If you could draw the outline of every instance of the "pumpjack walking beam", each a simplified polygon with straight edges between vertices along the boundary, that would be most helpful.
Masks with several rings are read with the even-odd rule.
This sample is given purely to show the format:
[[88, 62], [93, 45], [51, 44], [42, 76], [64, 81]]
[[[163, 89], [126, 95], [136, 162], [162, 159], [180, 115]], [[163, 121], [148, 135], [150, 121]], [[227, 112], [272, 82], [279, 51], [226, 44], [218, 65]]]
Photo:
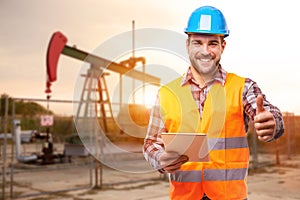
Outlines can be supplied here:
[[128, 67], [125, 65], [114, 62], [98, 56], [94, 55], [88, 53], [73, 47], [66, 45], [68, 39], [60, 32], [55, 32], [52, 36], [48, 47], [47, 56], [47, 72], [48, 78], [46, 86], [47, 86], [46, 93], [51, 93], [51, 82], [56, 81], [57, 77], [57, 65], [60, 55], [63, 54], [76, 59], [89, 63], [94, 66], [104, 69], [110, 70], [117, 73], [122, 74], [120, 75], [126, 74], [126, 76], [155, 85], [159, 86], [160, 79], [156, 77], [142, 72]]

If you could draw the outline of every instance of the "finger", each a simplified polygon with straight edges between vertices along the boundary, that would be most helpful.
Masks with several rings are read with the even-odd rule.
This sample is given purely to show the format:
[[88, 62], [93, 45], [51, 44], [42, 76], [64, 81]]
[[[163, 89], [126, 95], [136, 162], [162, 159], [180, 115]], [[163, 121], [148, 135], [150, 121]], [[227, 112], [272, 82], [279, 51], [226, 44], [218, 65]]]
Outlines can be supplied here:
[[181, 165], [188, 161], [188, 159], [183, 159], [179, 160], [179, 159], [175, 161], [177, 162], [174, 162], [165, 167], [166, 168], [180, 168]]
[[263, 100], [264, 100], [262, 95], [260, 94], [259, 94], [256, 99], [257, 109], [256, 110], [256, 114], [257, 114], [264, 111], [265, 110], [263, 106]]
[[164, 167], [171, 165], [173, 164], [171, 163], [176, 163], [177, 160], [180, 159], [180, 155], [176, 152], [170, 151], [172, 152], [168, 151], [170, 152], [164, 152], [159, 159], [160, 161], [161, 166]]
[[258, 136], [258, 139], [263, 142], [266, 142], [272, 140], [272, 136]]
[[169, 160], [165, 160], [161, 161], [161, 164], [163, 168], [177, 168], [175, 169], [179, 168], [177, 167], [179, 164], [179, 167], [183, 164], [188, 161], [188, 157], [184, 155], [181, 155], [181, 156], [175, 159]]
[[263, 136], [261, 137], [266, 136], [273, 136], [274, 132], [274, 129], [271, 128], [269, 129], [256, 130], [256, 134], [259, 136]]
[[164, 170], [168, 172], [168, 173], [172, 173], [180, 169], [181, 165], [185, 163], [177, 163], [176, 165], [172, 165], [170, 166], [164, 167]]
[[188, 161], [188, 157], [184, 155], [181, 155], [180, 158], [179, 157], [176, 161], [165, 167], [164, 166], [164, 170], [165, 170], [170, 173], [172, 173], [179, 169], [180, 169], [181, 165], [182, 165], [186, 162]]
[[188, 156], [184, 155], [182, 155], [175, 161], [177, 162], [184, 163], [188, 161], [189, 160]]
[[162, 163], [161, 161], [162, 166], [173, 166], [178, 164], [179, 163], [183, 163], [179, 165], [181, 165], [186, 162], [188, 161], [188, 157], [186, 155], [182, 155], [180, 156], [179, 157], [166, 160], [165, 159]]
[[172, 162], [176, 160], [181, 156], [176, 152], [170, 151], [172, 152], [164, 152], [160, 158], [160, 161], [163, 162], [170, 162], [170, 161]]
[[275, 126], [275, 122], [273, 120], [260, 118], [257, 117], [255, 120], [254, 126], [256, 130], [256, 131], [266, 129], [273, 129]]

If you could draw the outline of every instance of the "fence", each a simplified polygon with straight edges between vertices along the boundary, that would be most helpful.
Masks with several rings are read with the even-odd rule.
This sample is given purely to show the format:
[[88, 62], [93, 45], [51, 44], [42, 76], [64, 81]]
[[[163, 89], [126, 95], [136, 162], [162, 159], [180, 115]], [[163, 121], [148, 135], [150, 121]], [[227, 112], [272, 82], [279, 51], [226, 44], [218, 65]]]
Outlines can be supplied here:
[[[71, 141], [76, 141], [74, 145], [66, 145], [66, 140], [66, 136], [74, 136], [74, 127], [62, 125], [63, 130], [68, 130], [69, 134], [60, 134], [60, 137], [55, 137], [55, 132], [61, 132], [61, 129], [54, 127], [38, 127], [36, 136], [32, 131], [30, 134], [35, 136], [34, 140], [21, 138], [20, 146], [21, 150], [17, 147], [16, 133], [17, 127], [16, 119], [22, 117], [15, 114], [15, 101], [31, 102], [56, 103], [73, 106], [74, 101], [34, 99], [14, 98], [11, 103], [7, 100], [5, 104], [5, 112], [1, 120], [1, 124], [3, 128], [4, 137], [1, 144], [3, 152], [1, 155], [2, 169], [1, 173], [2, 177], [2, 200], [7, 197], [14, 198], [22, 198], [47, 194], [59, 194], [74, 190], [88, 189], [108, 187], [115, 185], [138, 182], [147, 180], [160, 179], [160, 176], [151, 168], [141, 176], [140, 174], [131, 175], [110, 168], [105, 166], [96, 158], [91, 151], [86, 151], [82, 144], [80, 145], [82, 149], [78, 149], [78, 138], [74, 137], [67, 137]], [[115, 152], [106, 152], [105, 156], [105, 161], [110, 162], [110, 166], [117, 167], [121, 164], [123, 170], [138, 167], [147, 169], [146, 164], [148, 165], [140, 152], [134, 155]], [[23, 123], [27, 123], [34, 126], [39, 126], [40, 121], [39, 117], [34, 116], [23, 116]], [[73, 120], [72, 116], [65, 116], [59, 117], [55, 116], [54, 123], [58, 124], [65, 120]], [[117, 129], [112, 130], [122, 138], [125, 134], [121, 135]], [[136, 147], [141, 151], [141, 146]]]
[[[15, 108], [15, 101], [42, 102], [60, 103], [67, 104], [74, 103], [71, 101], [49, 100], [37, 99], [18, 99], [16, 98], [11, 101], [6, 96], [5, 111], [1, 125], [3, 125], [3, 137], [2, 144], [3, 148], [2, 159], [2, 200], [9, 196], [12, 198], [20, 198], [28, 196], [37, 195], [47, 192], [58, 192], [64, 190], [72, 190], [92, 187], [92, 171], [94, 167], [94, 162], [91, 156], [85, 159], [84, 163], [77, 164], [73, 162], [72, 164], [72, 168], [83, 168], [86, 172], [86, 179], [81, 179], [82, 183], [77, 185], [71, 184], [56, 188], [45, 184], [49, 183], [51, 177], [47, 176], [47, 172], [55, 170], [59, 173], [65, 174], [67, 170], [70, 171], [70, 163], [66, 163], [59, 165], [55, 165], [55, 163], [63, 163], [62, 156], [60, 161], [54, 160], [60, 157], [56, 155], [63, 155], [63, 143], [57, 143], [53, 146], [54, 142], [50, 141], [49, 133], [45, 136], [39, 135], [35, 139], [34, 144], [33, 142], [23, 138], [19, 138], [19, 144], [16, 135], [17, 129], [15, 129], [16, 124], [10, 123], [16, 121]], [[40, 186], [44, 185], [43, 189], [34, 188], [33, 183], [38, 182], [37, 180], [40, 180]], [[46, 160], [52, 160], [54, 165], [47, 166]], [[35, 132], [29, 132], [28, 137], [34, 136]], [[44, 129], [49, 131], [49, 126]], [[75, 173], [72, 179], [76, 179]], [[30, 190], [23, 188], [27, 188], [32, 187]], [[10, 109], [11, 113], [7, 113]], [[9, 129], [11, 133], [7, 133]], [[41, 172], [36, 176], [37, 172]], [[5, 191], [9, 188], [9, 192]], [[15, 191], [16, 187], [19, 191]], [[9, 174], [9, 179], [7, 178]]]

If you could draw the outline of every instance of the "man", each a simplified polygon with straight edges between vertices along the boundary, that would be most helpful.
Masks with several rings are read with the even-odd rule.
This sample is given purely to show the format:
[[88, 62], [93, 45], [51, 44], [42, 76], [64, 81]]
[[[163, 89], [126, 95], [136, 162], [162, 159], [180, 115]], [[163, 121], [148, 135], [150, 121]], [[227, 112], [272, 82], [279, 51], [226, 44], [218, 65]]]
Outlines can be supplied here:
[[[246, 183], [249, 160], [249, 151], [246, 134], [249, 120], [253, 120], [259, 141], [268, 142], [276, 139], [282, 135], [284, 131], [282, 116], [279, 109], [268, 102], [256, 83], [250, 79], [241, 77], [225, 71], [220, 64], [221, 57], [226, 45], [225, 39], [229, 33], [225, 19], [221, 11], [211, 6], [204, 6], [195, 10], [191, 15], [185, 32], [188, 36], [186, 46], [191, 65], [184, 76], [174, 80], [160, 89], [156, 103], [151, 112], [151, 116], [147, 134], [144, 144], [144, 155], [147, 161], [156, 169], [162, 173], [168, 172], [170, 176], [170, 198], [183, 200], [208, 199], [218, 200], [231, 199], [247, 199], [247, 187]], [[188, 162], [188, 157], [174, 152], [166, 152], [161, 136], [162, 132], [183, 133], [189, 132], [198, 133], [206, 133], [208, 140], [210, 162]]]

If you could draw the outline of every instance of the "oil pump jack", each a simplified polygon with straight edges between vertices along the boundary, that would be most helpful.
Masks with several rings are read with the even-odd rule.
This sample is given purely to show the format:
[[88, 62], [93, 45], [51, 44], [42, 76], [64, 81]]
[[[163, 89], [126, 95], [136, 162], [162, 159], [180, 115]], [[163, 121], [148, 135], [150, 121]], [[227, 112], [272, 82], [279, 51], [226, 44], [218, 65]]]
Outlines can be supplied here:
[[[57, 80], [57, 71], [58, 61], [61, 54], [87, 63], [91, 65], [84, 76], [85, 79], [75, 118], [75, 123], [80, 123], [79, 119], [86, 118], [89, 114], [89, 109], [94, 108], [95, 116], [100, 116], [104, 131], [107, 131], [107, 113], [108, 111], [112, 117], [112, 112], [107, 85], [105, 79], [108, 74], [107, 71], [111, 71], [120, 74], [120, 78], [124, 75], [142, 82], [159, 86], [160, 82], [160, 78], [154, 76], [149, 74], [145, 73], [145, 63], [146, 61], [144, 57], [134, 57], [134, 55], [128, 59], [119, 63], [97, 56], [67, 45], [67, 37], [58, 31], [53, 34], [48, 47], [47, 56], [47, 80], [45, 93], [49, 96], [51, 92], [51, 84]], [[92, 95], [92, 91], [95, 91], [94, 84], [96, 80], [98, 96], [97, 94], [98, 99], [93, 99]], [[136, 70], [135, 67], [138, 62], [142, 63], [143, 67], [143, 71]]]

